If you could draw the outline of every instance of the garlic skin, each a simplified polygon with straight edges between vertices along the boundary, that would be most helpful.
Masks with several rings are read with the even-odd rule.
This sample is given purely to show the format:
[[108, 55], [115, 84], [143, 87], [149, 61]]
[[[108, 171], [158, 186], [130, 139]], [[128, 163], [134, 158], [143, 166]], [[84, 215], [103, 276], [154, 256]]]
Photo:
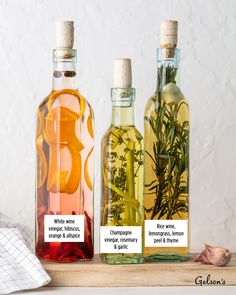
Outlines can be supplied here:
[[231, 258], [231, 254], [229, 250], [222, 247], [213, 247], [209, 245], [205, 244], [205, 247], [206, 255], [208, 259], [213, 265], [218, 266], [224, 266], [228, 264]]
[[213, 264], [213, 265], [221, 267], [227, 265], [229, 262], [231, 258], [231, 254], [229, 250], [222, 247], [213, 247], [209, 245], [205, 244], [205, 249], [196, 257], [194, 261], [196, 262], [200, 262], [204, 264]]
[[204, 264], [211, 264], [211, 263], [208, 259], [206, 255], [206, 253], [205, 248], [195, 259], [194, 261], [196, 262], [200, 262]]

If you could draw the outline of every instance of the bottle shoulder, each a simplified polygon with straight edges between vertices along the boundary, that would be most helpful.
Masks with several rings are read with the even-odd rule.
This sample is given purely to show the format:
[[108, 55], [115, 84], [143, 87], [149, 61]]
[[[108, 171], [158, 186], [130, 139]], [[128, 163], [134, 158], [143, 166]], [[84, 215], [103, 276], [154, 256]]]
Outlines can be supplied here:
[[52, 90], [50, 94], [45, 98], [42, 100], [38, 107], [38, 112], [40, 112], [44, 115], [47, 115], [48, 112], [51, 108], [64, 107], [73, 111], [76, 113], [84, 113], [85, 109], [86, 110], [91, 114], [92, 118], [94, 118], [94, 113], [93, 109], [91, 105], [88, 101], [78, 90], [70, 89], [65, 89], [61, 90]]
[[110, 125], [110, 126], [105, 133], [102, 140], [104, 142], [108, 141], [114, 138], [114, 137], [119, 138], [126, 140], [133, 139], [131, 140], [141, 142], [143, 141], [143, 137], [141, 133], [139, 132], [135, 126], [118, 126]]
[[50, 95], [49, 95], [43, 99], [38, 106], [37, 110], [37, 114], [38, 113], [44, 114], [48, 112], [47, 109], [48, 109], [47, 106], [48, 100]]
[[189, 105], [188, 101], [184, 95], [182, 93], [179, 88], [179, 90], [173, 91], [174, 90], [169, 91], [165, 91], [165, 90], [161, 92], [156, 91], [149, 99], [146, 104], [145, 109], [145, 116], [152, 114], [155, 110], [159, 109], [160, 105], [164, 104], [167, 108], [175, 106], [181, 107], [183, 104], [185, 109], [189, 110]]
[[157, 96], [155, 92], [148, 100], [145, 107], [145, 114], [149, 112], [151, 108], [152, 111], [154, 108], [155, 108], [157, 100]]

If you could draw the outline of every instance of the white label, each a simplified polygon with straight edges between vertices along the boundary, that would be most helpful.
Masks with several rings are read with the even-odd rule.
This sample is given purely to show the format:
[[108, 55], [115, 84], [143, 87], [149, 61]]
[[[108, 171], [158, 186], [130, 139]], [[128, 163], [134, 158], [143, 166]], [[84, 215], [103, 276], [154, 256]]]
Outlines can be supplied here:
[[45, 215], [44, 218], [44, 241], [47, 242], [84, 242], [84, 215]]
[[145, 220], [145, 247], [188, 247], [188, 220]]
[[121, 253], [119, 254], [126, 253], [142, 253], [142, 227], [140, 226], [101, 226], [100, 229], [100, 253]]

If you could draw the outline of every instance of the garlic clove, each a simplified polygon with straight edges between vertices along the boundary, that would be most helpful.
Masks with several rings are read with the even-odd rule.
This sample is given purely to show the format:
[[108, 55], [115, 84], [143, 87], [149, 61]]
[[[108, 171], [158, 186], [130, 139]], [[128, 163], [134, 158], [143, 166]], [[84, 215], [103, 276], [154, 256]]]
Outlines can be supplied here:
[[204, 249], [195, 259], [194, 261], [196, 262], [200, 262], [204, 264], [211, 264], [211, 263], [207, 257], [206, 255], [206, 251]]
[[183, 101], [184, 97], [179, 87], [174, 83], [171, 82], [167, 84], [163, 87], [161, 94], [163, 100], [164, 98], [165, 103], [168, 104], [178, 104], [182, 99]]
[[229, 250], [222, 247], [213, 247], [209, 245], [205, 244], [205, 253], [207, 258], [213, 265], [218, 266], [224, 266], [228, 264], [231, 258], [231, 254]]

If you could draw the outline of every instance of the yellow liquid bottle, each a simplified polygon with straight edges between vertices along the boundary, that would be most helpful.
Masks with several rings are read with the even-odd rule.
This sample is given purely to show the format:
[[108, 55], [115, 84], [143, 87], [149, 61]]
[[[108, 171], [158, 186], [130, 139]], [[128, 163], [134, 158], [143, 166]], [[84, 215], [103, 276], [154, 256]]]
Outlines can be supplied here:
[[145, 111], [144, 134], [145, 189], [144, 190], [145, 224], [145, 240], [144, 257], [146, 261], [184, 261], [188, 259], [189, 237], [188, 229], [189, 211], [189, 114], [188, 103], [177, 85], [177, 76], [179, 60], [179, 49], [173, 48], [162, 48], [158, 50], [158, 67], [157, 90], [147, 103]]
[[[105, 262], [111, 264], [134, 263], [139, 263], [143, 261], [142, 248], [143, 203], [143, 139], [141, 135], [134, 125], [133, 107], [134, 97], [134, 89], [130, 87], [117, 87], [112, 89], [112, 122], [110, 127], [104, 136], [102, 142], [102, 199], [101, 214], [100, 245], [101, 259]], [[125, 59], [117, 62], [126, 63], [130, 61]], [[122, 84], [121, 86], [127, 86]]]

